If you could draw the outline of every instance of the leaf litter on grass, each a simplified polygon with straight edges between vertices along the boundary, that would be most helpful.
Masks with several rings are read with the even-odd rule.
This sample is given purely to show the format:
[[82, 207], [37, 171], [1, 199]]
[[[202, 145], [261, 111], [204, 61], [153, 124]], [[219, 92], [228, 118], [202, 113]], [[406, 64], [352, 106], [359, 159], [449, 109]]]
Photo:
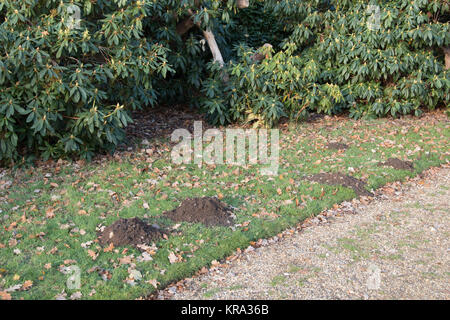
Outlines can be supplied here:
[[[67, 276], [58, 271], [61, 265], [78, 264], [83, 272], [99, 265], [105, 272], [82, 273], [83, 280], [81, 290], [67, 291], [67, 298], [79, 296], [83, 299], [108, 297], [114, 299], [137, 297], [150, 293], [156, 286], [162, 287], [177, 279], [191, 275], [214, 260], [220, 260], [240, 248], [246, 248], [250, 242], [276, 234], [293, 223], [349, 198], [350, 190], [323, 187], [310, 185], [303, 177], [326, 172], [340, 172], [345, 175], [351, 174], [367, 182], [366, 191], [394, 180], [400, 180], [449, 160], [448, 140], [449, 136], [448, 119], [438, 114], [431, 114], [419, 119], [348, 120], [337, 117], [326, 117], [314, 124], [293, 124], [280, 135], [280, 177], [260, 177], [252, 167], [238, 169], [225, 166], [216, 166], [173, 165], [170, 161], [170, 144], [161, 141], [154, 145], [151, 153], [139, 149], [97, 159], [92, 163], [70, 163], [65, 161], [43, 164], [35, 168], [8, 172], [0, 177], [0, 205], [2, 225], [0, 232], [0, 297], [7, 299], [55, 298], [63, 292]], [[181, 227], [172, 230], [168, 237], [160, 237], [147, 244], [147, 251], [132, 245], [99, 247], [96, 229], [99, 225], [110, 225], [120, 219], [138, 218], [150, 225], [159, 219], [170, 226], [172, 221], [162, 213], [175, 210], [179, 199], [215, 197], [237, 208], [233, 222], [242, 226], [234, 229], [224, 226], [207, 227], [202, 222], [182, 223]], [[378, 167], [378, 163], [394, 157], [414, 162], [414, 171], [397, 170], [389, 167]], [[338, 141], [349, 145], [348, 149], [336, 152], [325, 147], [329, 141]], [[34, 284], [26, 290], [4, 291], [22, 284], [28, 280]], [[264, 211], [272, 215], [259, 214]]]

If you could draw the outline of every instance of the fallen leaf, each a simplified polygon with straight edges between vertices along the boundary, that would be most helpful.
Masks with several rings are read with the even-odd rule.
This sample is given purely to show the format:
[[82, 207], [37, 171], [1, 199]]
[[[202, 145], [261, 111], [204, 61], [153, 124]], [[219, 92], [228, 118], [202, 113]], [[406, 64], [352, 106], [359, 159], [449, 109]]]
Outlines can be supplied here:
[[145, 282], [148, 283], [152, 285], [156, 289], [159, 283], [156, 279], [152, 279]]
[[34, 283], [30, 280], [26, 280], [24, 283], [22, 288], [24, 289], [22, 290], [27, 290], [31, 288], [33, 284]]
[[126, 256], [122, 258], [119, 258], [119, 263], [122, 264], [130, 264], [132, 260], [132, 256]]
[[50, 219], [55, 217], [54, 210], [53, 208], [49, 208], [46, 212], [46, 218]]
[[58, 250], [58, 248], [57, 247], [53, 247], [49, 252], [51, 254], [55, 254]]
[[153, 260], [152, 256], [147, 252], [143, 252], [141, 256], [137, 258], [139, 262], [151, 261]]
[[75, 260], [71, 259], [67, 259], [62, 262], [67, 265], [68, 264], [75, 264], [78, 262]]
[[92, 250], [88, 250], [88, 254], [92, 259], [93, 260], [95, 261], [98, 256], [98, 252], [97, 254], [96, 252]]
[[170, 252], [168, 258], [170, 263], [172, 264], [178, 262], [178, 257], [172, 252]]
[[84, 243], [81, 243], [81, 247], [86, 248], [87, 248], [93, 244], [95, 242], [91, 241], [88, 241]]
[[20, 288], [21, 290], [22, 285], [20, 284], [16, 284], [18, 285], [15, 285], [6, 289], [5, 292], [14, 292], [19, 290]]
[[217, 260], [213, 260], [211, 263], [212, 266], [215, 267], [219, 265], [220, 264]]
[[82, 293], [80, 292], [76, 292], [74, 293], [70, 296], [71, 301], [72, 300], [76, 300], [81, 299], [82, 295]]
[[0, 300], [11, 300], [11, 295], [8, 293], [4, 291], [0, 291]]
[[181, 225], [182, 224], [176, 224], [171, 228], [174, 230], [178, 229]]
[[111, 244], [103, 250], [105, 253], [108, 252], [112, 252], [114, 248], [114, 247], [113, 243], [109, 243]]

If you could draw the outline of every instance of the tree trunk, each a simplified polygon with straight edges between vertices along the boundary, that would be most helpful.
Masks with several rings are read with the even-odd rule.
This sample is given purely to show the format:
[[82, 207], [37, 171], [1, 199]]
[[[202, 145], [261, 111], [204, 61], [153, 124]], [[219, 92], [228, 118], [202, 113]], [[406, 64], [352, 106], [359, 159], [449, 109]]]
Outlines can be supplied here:
[[[218, 62], [222, 68], [224, 65], [224, 61], [222, 55], [215, 39], [215, 37], [211, 30], [202, 30], [204, 37], [207, 42], [210, 49], [212, 53], [214, 62]], [[181, 36], [190, 30], [194, 25], [193, 18], [194, 14], [192, 10], [188, 8], [189, 17], [186, 19], [178, 23], [176, 27], [176, 32]], [[249, 7], [249, 0], [236, 0], [237, 7], [241, 9]], [[223, 77], [224, 81], [228, 81], [228, 75], [224, 72]], [[197, 26], [200, 27], [200, 23], [198, 21]], [[198, 6], [198, 1], [196, 1], [196, 5]]]
[[182, 36], [190, 30], [194, 25], [193, 19], [190, 17], [184, 20], [179, 22], [176, 27], [176, 31], [178, 35]]
[[[215, 37], [211, 30], [202, 30], [204, 36], [212, 53], [214, 61], [219, 63], [222, 68], [224, 65], [224, 61], [222, 55], [215, 39]], [[194, 14], [190, 8], [188, 11], [191, 17], [195, 15]], [[196, 26], [200, 27], [200, 22], [198, 22]]]
[[212, 53], [214, 61], [219, 63], [223, 68], [224, 64], [224, 61], [222, 55], [215, 39], [215, 38], [214, 34], [209, 30], [203, 31], [203, 33], [205, 38]]
[[450, 47], [448, 47], [443, 49], [445, 54], [445, 69], [448, 70], [450, 69]]

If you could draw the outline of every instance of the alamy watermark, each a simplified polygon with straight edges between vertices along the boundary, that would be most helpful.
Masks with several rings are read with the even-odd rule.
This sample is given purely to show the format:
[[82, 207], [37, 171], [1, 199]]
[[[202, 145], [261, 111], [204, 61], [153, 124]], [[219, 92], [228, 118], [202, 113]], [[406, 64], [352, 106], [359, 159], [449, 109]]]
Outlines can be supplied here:
[[381, 29], [381, 23], [380, 6], [376, 5], [368, 5], [367, 9], [367, 13], [371, 14], [367, 22], [367, 28], [372, 31], [377, 31]]
[[68, 267], [64, 267], [63, 273], [69, 275], [67, 279], [66, 284], [67, 288], [71, 290], [77, 290], [81, 288], [81, 270], [78, 266], [74, 265]]
[[[226, 129], [225, 134], [218, 129], [209, 129], [203, 132], [202, 121], [194, 121], [194, 135], [185, 129], [178, 129], [173, 132], [171, 138], [172, 142], [177, 142], [173, 149], [171, 154], [173, 163], [178, 164], [189, 164], [193, 163], [201, 167], [203, 163], [210, 165], [216, 165], [225, 164], [238, 166], [255, 165], [259, 164], [263, 165], [260, 170], [261, 175], [277, 175], [279, 166], [279, 129]], [[269, 153], [269, 131], [270, 133], [270, 156]], [[209, 143], [205, 148], [204, 143]], [[224, 160], [224, 148], [226, 153]]]
[[369, 290], [378, 290], [380, 289], [381, 281], [381, 269], [377, 266], [374, 264], [370, 264], [367, 271], [368, 276], [366, 285]]
[[81, 16], [81, 8], [76, 5], [72, 4], [67, 7], [67, 12], [69, 16], [69, 18], [67, 22], [66, 23], [67, 28], [72, 29], [78, 29], [80, 28]]

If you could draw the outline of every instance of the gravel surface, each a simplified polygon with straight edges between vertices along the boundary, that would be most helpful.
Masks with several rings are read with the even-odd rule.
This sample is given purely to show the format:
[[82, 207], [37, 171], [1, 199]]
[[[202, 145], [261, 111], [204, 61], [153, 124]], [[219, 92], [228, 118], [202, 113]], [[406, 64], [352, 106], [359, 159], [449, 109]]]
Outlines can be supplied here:
[[208, 270], [203, 270], [203, 274], [182, 281], [159, 292], [158, 299], [450, 299], [450, 270], [449, 266], [450, 234], [450, 167], [432, 169], [421, 176], [403, 184], [395, 183], [378, 190], [373, 201], [355, 200], [328, 211], [296, 228], [268, 240], [259, 240], [257, 248], [251, 247]]

